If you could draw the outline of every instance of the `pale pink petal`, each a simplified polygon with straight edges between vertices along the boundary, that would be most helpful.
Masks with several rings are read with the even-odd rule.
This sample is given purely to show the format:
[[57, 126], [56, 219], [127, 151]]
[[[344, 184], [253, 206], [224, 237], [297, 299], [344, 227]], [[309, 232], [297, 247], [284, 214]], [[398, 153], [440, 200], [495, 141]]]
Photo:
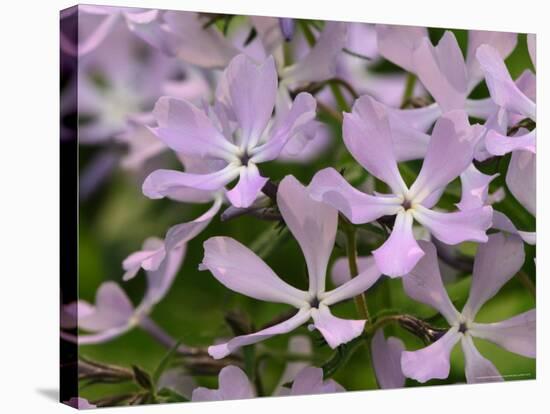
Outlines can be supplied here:
[[332, 379], [324, 380], [322, 368], [310, 367], [306, 367], [300, 371], [294, 379], [290, 393], [290, 395], [304, 395], [319, 394], [339, 392], [345, 391], [342, 386]]
[[223, 400], [246, 399], [255, 397], [255, 392], [246, 374], [238, 367], [230, 365], [223, 368], [219, 374], [219, 389], [209, 389], [202, 387], [196, 388], [193, 392], [191, 400], [195, 402], [200, 401], [218, 401]]
[[240, 143], [242, 149], [251, 149], [257, 144], [271, 117], [275, 104], [278, 82], [274, 59], [271, 57], [259, 65], [244, 54], [240, 54], [231, 60], [230, 64], [225, 70], [220, 80], [216, 94], [217, 99], [222, 101], [231, 111], [240, 128]]
[[172, 194], [176, 196], [180, 193], [182, 189], [191, 188], [214, 191], [222, 188], [236, 178], [239, 174], [239, 167], [233, 164], [229, 164], [224, 168], [216, 172], [209, 174], [196, 174], [170, 170], [157, 170], [152, 172], [145, 180], [142, 186], [142, 190], [144, 195], [152, 199], [159, 199], [165, 197], [170, 197]]
[[344, 113], [343, 134], [345, 145], [356, 160], [369, 172], [388, 184], [396, 195], [406, 191], [406, 186], [399, 172], [393, 147], [392, 135], [386, 107], [367, 96], [363, 96], [354, 103], [352, 114]]
[[400, 66], [410, 72], [414, 72], [413, 53], [423, 39], [428, 37], [428, 32], [426, 28], [414, 26], [404, 26], [376, 25], [376, 29], [379, 51], [382, 56], [388, 60]]
[[403, 343], [400, 339], [393, 337], [385, 338], [383, 330], [379, 329], [374, 336], [371, 343], [371, 347], [372, 361], [377, 380], [379, 387], [383, 389], [400, 388], [405, 385], [405, 377], [402, 372], [401, 365], [401, 355], [405, 348]]
[[322, 305], [317, 309], [315, 308], [311, 309], [311, 316], [314, 322], [314, 326], [323, 336], [329, 346], [334, 349], [340, 345], [346, 343], [359, 336], [363, 331], [366, 320], [351, 320], [339, 318], [332, 315], [328, 307], [323, 305]]
[[466, 170], [472, 161], [474, 149], [483, 131], [482, 126], [470, 126], [467, 115], [464, 111], [457, 110], [445, 114], [436, 121], [420, 173], [411, 188], [408, 197], [416, 202], [420, 202], [435, 191], [445, 186]]
[[492, 228], [509, 233], [513, 235], [518, 235], [522, 238], [525, 243], [532, 245], [536, 245], [536, 232], [530, 232], [522, 231], [518, 230], [511, 220], [507, 216], [502, 213], [498, 211], [493, 211], [493, 223]]
[[459, 109], [463, 109], [467, 95], [467, 80], [466, 67], [462, 53], [454, 35], [451, 31], [446, 31], [436, 47], [433, 46], [428, 38], [424, 38], [418, 47], [414, 52], [413, 57], [414, 71], [423, 84], [441, 107], [443, 112]]
[[486, 203], [488, 195], [489, 185], [499, 174], [489, 175], [481, 173], [472, 163], [460, 176], [462, 189], [461, 200], [455, 205], [461, 210], [469, 210], [478, 208], [484, 206]]
[[379, 197], [366, 194], [354, 188], [333, 168], [329, 167], [316, 173], [308, 188], [313, 199], [329, 204], [344, 214], [352, 223], [359, 224], [371, 222], [385, 215], [395, 215], [401, 208], [402, 201], [396, 197]]
[[517, 34], [509, 32], [499, 32], [480, 30], [468, 30], [468, 42], [466, 63], [468, 74], [468, 90], [471, 90], [483, 79], [484, 75], [482, 70], [476, 57], [476, 52], [479, 46], [484, 44], [488, 44], [495, 48], [504, 59], [515, 49], [517, 42]]
[[413, 270], [403, 277], [403, 287], [408, 296], [419, 302], [426, 304], [438, 310], [452, 326], [459, 318], [459, 313], [452, 303], [446, 291], [441, 276], [437, 256], [437, 251], [435, 247], [432, 243], [424, 241], [419, 241], [419, 244], [425, 254], [416, 265]]
[[140, 268], [150, 271], [156, 270], [164, 259], [166, 254], [163, 241], [157, 238], [149, 238], [144, 243], [142, 250], [133, 253], [124, 259], [122, 266], [126, 273], [123, 276], [122, 280], [127, 281], [135, 277]]
[[536, 215], [536, 155], [527, 151], [516, 151], [512, 153], [506, 178], [506, 183], [511, 193], [532, 215]]
[[227, 191], [226, 196], [233, 206], [240, 208], [247, 208], [253, 203], [260, 194], [263, 187], [268, 180], [268, 178], [261, 176], [257, 166], [253, 163], [249, 163], [246, 167], [244, 166], [240, 167], [240, 176], [236, 185], [229, 191]]
[[500, 133], [494, 130], [489, 131], [485, 139], [487, 151], [494, 155], [501, 156], [514, 151], [528, 151], [536, 155], [536, 128], [528, 133], [511, 137]]
[[153, 114], [159, 126], [158, 128], [151, 128], [151, 130], [159, 139], [176, 152], [180, 152], [190, 157], [233, 159], [237, 148], [223, 136], [221, 132], [215, 127], [205, 113], [190, 103], [180, 99], [168, 97], [161, 97], [155, 105]]
[[523, 242], [519, 237], [502, 233], [497, 233], [489, 236], [488, 242], [479, 245], [475, 259], [473, 272], [472, 283], [468, 300], [465, 305], [462, 313], [465, 317], [471, 320], [474, 318], [481, 306], [496, 294], [502, 287], [507, 282], [519, 271], [524, 262], [525, 256]]
[[163, 21], [161, 11], [152, 9], [141, 12], [127, 12], [123, 13], [124, 16], [129, 29], [136, 35], [152, 46], [158, 49], [164, 53], [170, 55], [172, 54], [172, 45], [163, 26]]
[[475, 323], [469, 328], [470, 335], [488, 340], [511, 352], [531, 358], [536, 358], [536, 309], [531, 310], [518, 315], [504, 321], [489, 324]]
[[306, 260], [309, 278], [309, 292], [313, 294], [324, 292], [327, 266], [334, 244], [337, 229], [338, 215], [336, 210], [329, 205], [315, 201], [311, 198], [307, 189], [292, 176], [286, 176], [279, 185], [277, 196], [277, 204], [284, 220], [290, 231], [298, 242]]
[[369, 257], [362, 261], [361, 260], [362, 267], [359, 271], [359, 274], [340, 286], [322, 295], [322, 302], [328, 306], [340, 302], [358, 295], [366, 291], [380, 278], [381, 274], [376, 265], [373, 257]]
[[461, 337], [456, 328], [451, 328], [447, 333], [435, 342], [427, 347], [416, 351], [403, 351], [401, 359], [401, 365], [403, 373], [406, 377], [412, 378], [422, 383], [434, 378], [439, 379], [445, 379], [449, 376], [450, 370], [450, 353]]
[[[415, 109], [410, 110], [396, 110], [388, 112], [393, 142], [394, 152], [398, 162], [424, 158], [430, 141], [430, 136], [421, 129], [417, 129], [408, 118], [412, 118], [407, 113], [407, 111], [415, 111]], [[433, 118], [431, 125], [435, 120]]]
[[481, 355], [475, 346], [472, 339], [469, 335], [465, 335], [462, 339], [461, 344], [465, 359], [465, 370], [466, 378], [468, 383], [479, 383], [503, 381], [502, 377], [492, 362]]
[[477, 50], [476, 55], [485, 74], [486, 82], [492, 97], [496, 104], [516, 113], [530, 118], [536, 122], [536, 104], [521, 91], [514, 82], [511, 77], [502, 58], [496, 50], [488, 45], [482, 45]]
[[407, 212], [401, 212], [397, 214], [392, 232], [390, 236], [382, 246], [372, 252], [376, 262], [377, 266], [382, 273], [391, 277], [395, 277], [402, 276], [411, 271], [424, 254], [414, 237], [412, 228], [413, 226], [413, 218], [411, 213]]
[[303, 308], [291, 318], [283, 322], [252, 334], [238, 336], [225, 343], [210, 346], [208, 349], [208, 353], [215, 359], [220, 359], [225, 357], [241, 347], [244, 346], [260, 342], [273, 336], [288, 333], [302, 325], [310, 319], [311, 314], [310, 310]]
[[291, 286], [278, 277], [264, 261], [248, 248], [232, 238], [226, 237], [214, 237], [207, 240], [204, 244], [204, 256], [201, 266], [202, 271], [208, 269], [218, 281], [231, 290], [260, 300], [273, 302], [286, 303], [298, 307], [304, 306], [307, 302], [307, 294]]
[[491, 206], [486, 206], [464, 211], [448, 212], [440, 212], [428, 209], [422, 206], [417, 206], [413, 212], [414, 218], [430, 231], [432, 235], [441, 241], [447, 244], [454, 245], [466, 241], [475, 241], [483, 243], [487, 241], [486, 231], [491, 227], [493, 210]]

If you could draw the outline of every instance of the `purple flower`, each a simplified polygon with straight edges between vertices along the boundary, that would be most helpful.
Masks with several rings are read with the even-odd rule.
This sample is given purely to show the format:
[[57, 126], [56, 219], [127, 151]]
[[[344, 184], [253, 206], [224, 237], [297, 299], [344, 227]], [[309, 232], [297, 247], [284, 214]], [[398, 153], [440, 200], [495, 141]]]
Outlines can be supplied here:
[[353, 297], [366, 290], [379, 278], [380, 273], [373, 265], [345, 284], [327, 293], [325, 283], [327, 265], [334, 245], [337, 227], [337, 211], [328, 205], [314, 201], [309, 197], [307, 189], [291, 176], [287, 176], [279, 185], [277, 203], [287, 226], [298, 242], [305, 257], [309, 276], [309, 291], [296, 289], [282, 280], [253, 252], [232, 238], [224, 237], [213, 237], [204, 243], [205, 253], [200, 269], [209, 269], [214, 277], [229, 289], [259, 300], [288, 304], [298, 309], [297, 313], [288, 320], [255, 333], [235, 337], [226, 343], [210, 346], [208, 352], [216, 359], [222, 358], [243, 346], [253, 344], [277, 335], [291, 332], [313, 318], [313, 327], [319, 330], [332, 349], [353, 339], [362, 333], [365, 321], [341, 319], [332, 315], [329, 307], [334, 304]]
[[[507, 185], [513, 195], [531, 214], [536, 215], [536, 128], [529, 132], [521, 128], [512, 138], [496, 130], [490, 130], [486, 137], [486, 149], [491, 154], [501, 156], [511, 152], [512, 155], [506, 178]], [[529, 118], [536, 122], [536, 111], [534, 77], [526, 76], [521, 83], [521, 77], [515, 83], [510, 75], [502, 58], [494, 48], [488, 45], [483, 45], [478, 48], [476, 55], [485, 74], [486, 82], [494, 102], [509, 113], [519, 116], [519, 120]], [[533, 64], [535, 61], [534, 38], [529, 36], [529, 50]], [[533, 83], [528, 87], [526, 83]]]
[[346, 390], [338, 383], [332, 379], [325, 380], [322, 368], [312, 367], [305, 367], [295, 377], [290, 389], [286, 388], [282, 389], [279, 395], [304, 395], [323, 394], [330, 393], [343, 392]]
[[[82, 300], [64, 306], [64, 312], [68, 317], [64, 319], [72, 322], [63, 326], [63, 328], [74, 328], [73, 323], [76, 322], [79, 329], [86, 331], [91, 333], [76, 336], [62, 331], [62, 337], [68, 340], [76, 342], [81, 345], [101, 343], [111, 340], [127, 332], [137, 326], [141, 326], [144, 330], [149, 330], [154, 323], [148, 317], [154, 306], [162, 300], [167, 293], [179, 269], [185, 253], [185, 245], [170, 250], [169, 254], [161, 259], [153, 255], [143, 260], [152, 270], [147, 272], [147, 289], [141, 303], [135, 308], [126, 294], [117, 283], [110, 281], [102, 283], [97, 291], [94, 305]], [[157, 252], [162, 251], [164, 243], [160, 240], [151, 238], [144, 243], [144, 252]], [[128, 273], [124, 276], [128, 279]]]
[[422, 350], [403, 352], [401, 362], [403, 372], [406, 376], [422, 382], [435, 378], [443, 379], [448, 377], [450, 369], [450, 352], [460, 340], [465, 357], [466, 378], [469, 383], [493, 381], [501, 381], [502, 377], [494, 365], [479, 353], [473, 342], [474, 337], [480, 338], [490, 341], [511, 352], [531, 358], [535, 358], [536, 352], [535, 327], [536, 323], [536, 313], [534, 309], [500, 322], [492, 323], [476, 323], [474, 319], [482, 305], [495, 295], [520, 269], [524, 261], [523, 241], [518, 237], [501, 233], [490, 235], [488, 243], [479, 245], [475, 260], [470, 294], [462, 312], [458, 312], [446, 293], [439, 270], [436, 249], [431, 243], [421, 242], [425, 255], [409, 275], [403, 278], [404, 289], [411, 298], [436, 308], [445, 318], [451, 327], [440, 339]]
[[392, 143], [392, 135], [385, 107], [365, 95], [356, 101], [352, 112], [344, 115], [343, 133], [345, 145], [357, 161], [371, 174], [388, 184], [393, 193], [371, 195], [363, 193], [350, 186], [335, 169], [329, 168], [319, 171], [314, 177], [310, 186], [311, 195], [316, 199], [332, 205], [340, 211], [354, 224], [368, 223], [386, 215], [396, 215], [392, 233], [387, 241], [373, 253], [377, 265], [382, 273], [392, 277], [401, 276], [409, 272], [424, 254], [413, 236], [413, 220], [417, 220], [442, 242], [454, 245], [468, 240], [482, 242], [488, 241], [485, 232], [491, 225], [492, 207], [484, 206], [470, 210], [453, 212], [440, 212], [432, 209], [448, 184], [467, 169], [473, 159], [473, 152], [482, 128], [476, 125], [471, 127], [464, 111], [451, 111], [439, 118], [434, 128], [420, 173], [410, 188], [406, 185], [399, 172]]
[[78, 397], [74, 397], [69, 400], [70, 401], [66, 401], [63, 403], [77, 409], [93, 409], [98, 407], [96, 405], [90, 404], [88, 400], [83, 398]]
[[277, 91], [277, 76], [273, 59], [270, 58], [261, 65], [256, 64], [244, 55], [239, 55], [232, 60], [220, 80], [216, 93], [216, 104], [208, 114], [185, 100], [163, 97], [156, 104], [154, 114], [159, 126], [153, 129], [154, 133], [173, 150], [186, 156], [215, 162], [217, 167], [214, 172], [202, 174], [167, 170], [157, 170], [147, 177], [143, 185], [143, 193], [150, 198], [161, 198], [181, 188], [190, 188], [209, 191], [221, 190], [234, 179], [239, 178], [237, 184], [225, 195], [235, 207], [248, 207], [256, 200], [268, 178], [260, 176], [257, 164], [276, 159], [288, 141], [309, 123], [314, 118], [316, 102], [309, 93], [299, 93], [286, 117], [275, 125], [270, 124]]

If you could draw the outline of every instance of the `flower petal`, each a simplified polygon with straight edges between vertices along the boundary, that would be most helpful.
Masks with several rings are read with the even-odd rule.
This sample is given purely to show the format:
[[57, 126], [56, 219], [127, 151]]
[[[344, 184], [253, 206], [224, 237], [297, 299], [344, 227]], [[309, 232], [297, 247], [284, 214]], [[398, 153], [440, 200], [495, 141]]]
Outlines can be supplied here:
[[468, 319], [473, 320], [481, 306], [496, 294], [502, 287], [507, 282], [518, 272], [524, 262], [525, 256], [523, 242], [519, 237], [511, 235], [506, 235], [502, 233], [497, 233], [489, 236], [487, 243], [479, 245], [474, 264], [472, 282], [469, 297], [464, 307], [462, 314]]
[[536, 309], [531, 310], [523, 313], [504, 321], [489, 324], [475, 323], [470, 327], [469, 331], [473, 336], [488, 340], [511, 352], [531, 358], [536, 358]]
[[460, 176], [462, 189], [461, 200], [455, 205], [462, 211], [475, 209], [484, 206], [486, 203], [488, 195], [489, 185], [499, 174], [498, 173], [490, 176], [482, 173], [472, 163]]
[[219, 374], [219, 389], [209, 389], [202, 387], [196, 388], [193, 392], [192, 397], [192, 401], [210, 401], [229, 400], [254, 398], [255, 394], [254, 390], [246, 374], [238, 367], [229, 365], [223, 368]]
[[465, 368], [466, 378], [468, 383], [478, 383], [504, 381], [502, 377], [492, 362], [481, 355], [475, 346], [472, 339], [468, 334], [462, 338], [461, 344], [465, 358]]
[[278, 157], [285, 146], [288, 142], [305, 128], [315, 117], [316, 102], [312, 95], [308, 93], [302, 92], [296, 98], [293, 103], [291, 108], [283, 119], [279, 123], [266, 143], [253, 149], [252, 154], [251, 161], [258, 163], [274, 160]]
[[[349, 262], [347, 257], [341, 257], [336, 260], [332, 268], [331, 274], [331, 278], [334, 285], [338, 287], [342, 285], [351, 280], [350, 272], [349, 267]], [[358, 269], [360, 273], [368, 269], [373, 265], [372, 260], [372, 256], [363, 256], [357, 258], [357, 263]]]
[[371, 343], [372, 362], [379, 387], [383, 389], [399, 388], [405, 386], [405, 377], [402, 372], [401, 367], [401, 355], [405, 348], [403, 342], [399, 339], [395, 337], [385, 338], [383, 330], [379, 329], [374, 336]]
[[239, 174], [240, 170], [235, 164], [230, 164], [218, 171], [207, 174], [199, 174], [189, 173], [171, 170], [165, 170], [161, 169], [153, 171], [145, 180], [142, 186], [142, 190], [144, 195], [152, 199], [159, 199], [165, 197], [169, 197], [173, 194], [177, 197], [182, 189], [190, 188], [213, 191], [219, 190], [236, 178]]
[[515, 48], [517, 43], [517, 34], [510, 32], [499, 32], [480, 30], [470, 30], [468, 33], [468, 42], [466, 62], [468, 77], [468, 90], [470, 91], [483, 79], [484, 75], [476, 56], [476, 52], [479, 46], [486, 44], [490, 45], [496, 49], [504, 60]]
[[288, 333], [302, 325], [310, 319], [311, 314], [310, 310], [305, 308], [299, 310], [293, 317], [283, 322], [257, 332], [246, 335], [238, 336], [225, 343], [210, 346], [208, 349], [208, 353], [215, 359], [220, 359], [225, 357], [241, 347], [244, 346], [260, 342], [276, 335]]
[[432, 193], [445, 186], [467, 169], [472, 161], [474, 149], [483, 131], [482, 126], [470, 126], [467, 115], [464, 111], [451, 111], [439, 118], [435, 125], [422, 166], [420, 173], [411, 188], [408, 197], [417, 202], [421, 202]]
[[358, 295], [366, 291], [380, 278], [381, 274], [376, 265], [373, 257], [368, 257], [361, 261], [360, 273], [347, 282], [321, 296], [322, 303], [328, 306], [340, 302]]
[[491, 222], [493, 209], [489, 206], [486, 206], [472, 210], [443, 213], [428, 209], [422, 206], [417, 206], [413, 214], [415, 219], [423, 225], [439, 240], [447, 244], [454, 245], [466, 241], [487, 242], [487, 237], [486, 232], [491, 226]]
[[284, 83], [294, 88], [309, 83], [323, 81], [332, 78], [336, 75], [336, 58], [345, 46], [347, 35], [347, 23], [332, 21], [327, 21], [324, 28], [312, 49], [301, 59], [296, 63], [288, 67], [284, 68], [281, 75]]
[[528, 33], [530, 34], [527, 34], [527, 41], [528, 51], [532, 62], [534, 67], [536, 67], [536, 35], [532, 33]]
[[452, 326], [459, 318], [459, 313], [452, 303], [445, 289], [440, 273], [436, 248], [432, 243], [424, 241], [419, 241], [419, 244], [425, 254], [416, 265], [413, 270], [403, 277], [403, 287], [408, 296], [419, 302], [426, 304], [438, 310]]
[[168, 97], [161, 97], [154, 106], [153, 114], [159, 126], [158, 128], [151, 128], [152, 132], [162, 141], [173, 150], [191, 157], [232, 159], [237, 149], [213, 124], [204, 112], [185, 100]]
[[522, 238], [525, 243], [532, 245], [536, 245], [536, 232], [531, 232], [521, 231], [517, 229], [513, 223], [507, 216], [502, 213], [498, 211], [493, 211], [493, 223], [492, 228], [509, 233], [513, 235], [518, 235]]
[[494, 48], [488, 45], [482, 45], [477, 50], [476, 55], [485, 74], [485, 77], [491, 96], [497, 105], [501, 106], [512, 112], [529, 117], [536, 122], [536, 104], [521, 91], [514, 82], [511, 77], [502, 58]]
[[532, 215], [536, 215], [536, 155], [527, 151], [516, 151], [512, 153], [506, 177], [506, 183], [510, 191], [513, 195]]
[[449, 331], [434, 343], [422, 349], [415, 351], [403, 351], [401, 358], [401, 365], [403, 373], [406, 377], [412, 378], [422, 383], [435, 378], [440, 379], [444, 379], [449, 376], [450, 368], [450, 353], [461, 337], [456, 328], [451, 328]]
[[334, 244], [337, 228], [338, 215], [336, 210], [329, 205], [315, 201], [310, 197], [307, 189], [292, 176], [286, 176], [279, 185], [277, 195], [277, 203], [282, 216], [290, 231], [299, 243], [307, 264], [309, 279], [309, 293], [314, 294], [325, 292], [325, 282], [327, 266]]
[[377, 266], [383, 274], [393, 277], [397, 277], [402, 276], [411, 271], [425, 253], [419, 246], [413, 235], [413, 218], [411, 213], [407, 212], [399, 212], [396, 217], [392, 233], [382, 246], [372, 252]]
[[332, 379], [324, 380], [322, 368], [310, 367], [306, 367], [298, 373], [293, 382], [290, 395], [304, 395], [319, 394], [339, 392], [345, 391], [342, 386]]
[[275, 104], [277, 89], [277, 73], [273, 57], [268, 58], [260, 66], [243, 53], [233, 58], [220, 79], [216, 93], [217, 99], [221, 101], [229, 108], [240, 128], [240, 143], [242, 149], [251, 149], [257, 144], [271, 117]]
[[359, 336], [363, 331], [366, 320], [351, 320], [339, 318], [332, 315], [328, 307], [324, 305], [320, 305], [318, 309], [314, 308], [311, 309], [311, 316], [314, 322], [314, 327], [319, 330], [330, 347], [333, 349], [342, 344], [346, 343]]
[[463, 56], [454, 34], [447, 30], [435, 48], [427, 37], [422, 40], [413, 54], [414, 71], [423, 84], [441, 107], [443, 113], [457, 109], [463, 109], [468, 91], [467, 90], [467, 81], [466, 68]]
[[296, 307], [300, 307], [307, 304], [307, 294], [291, 286], [278, 277], [264, 261], [248, 248], [232, 238], [219, 236], [208, 239], [204, 244], [204, 256], [201, 266], [201, 270], [209, 270], [218, 281], [231, 290], [259, 300], [289, 304]]
[[413, 53], [423, 39], [429, 35], [425, 27], [409, 26], [376, 25], [376, 31], [378, 43], [378, 48], [381, 55], [388, 60], [400, 66], [404, 69], [410, 72], [414, 72]]
[[245, 208], [250, 206], [260, 194], [263, 187], [268, 180], [268, 178], [262, 177], [257, 167], [254, 163], [250, 163], [245, 167], [240, 167], [240, 177], [238, 183], [230, 190], [225, 194], [232, 205], [238, 208]]
[[330, 167], [317, 172], [313, 178], [308, 188], [313, 199], [323, 202], [332, 206], [344, 214], [352, 223], [357, 224], [367, 223], [375, 220], [385, 215], [395, 215], [401, 208], [401, 200], [395, 197], [379, 197], [366, 194], [354, 188], [333, 168]]
[[534, 130], [524, 134], [511, 137], [501, 134], [494, 130], [488, 131], [486, 138], [486, 147], [489, 152], [494, 155], [501, 156], [510, 152], [523, 150], [536, 154], [536, 128]]
[[406, 191], [406, 186], [399, 172], [393, 147], [391, 130], [387, 112], [385, 106], [366, 95], [356, 100], [351, 114], [345, 112], [343, 124], [343, 134], [345, 145], [356, 160], [369, 172], [388, 184], [396, 195]]

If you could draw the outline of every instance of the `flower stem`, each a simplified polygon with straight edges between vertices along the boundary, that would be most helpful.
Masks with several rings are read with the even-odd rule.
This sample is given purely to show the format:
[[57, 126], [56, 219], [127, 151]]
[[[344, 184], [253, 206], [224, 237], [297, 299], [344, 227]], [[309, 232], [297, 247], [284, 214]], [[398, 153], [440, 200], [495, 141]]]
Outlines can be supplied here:
[[[357, 261], [356, 234], [356, 230], [354, 226], [345, 219], [344, 230], [346, 234], [348, 264], [351, 278], [356, 277], [359, 273]], [[367, 324], [370, 324], [370, 316], [366, 299], [363, 293], [354, 297], [354, 299], [357, 311], [360, 317], [367, 320]]]
[[536, 298], [536, 287], [532, 280], [530, 278], [527, 273], [526, 273], [522, 270], [521, 270], [515, 275], [522, 284], [530, 293], [533, 297], [534, 298]]
[[402, 99], [401, 108], [405, 108], [407, 106], [411, 99], [413, 95], [417, 77], [413, 73], [409, 73], [407, 76], [404, 94]]

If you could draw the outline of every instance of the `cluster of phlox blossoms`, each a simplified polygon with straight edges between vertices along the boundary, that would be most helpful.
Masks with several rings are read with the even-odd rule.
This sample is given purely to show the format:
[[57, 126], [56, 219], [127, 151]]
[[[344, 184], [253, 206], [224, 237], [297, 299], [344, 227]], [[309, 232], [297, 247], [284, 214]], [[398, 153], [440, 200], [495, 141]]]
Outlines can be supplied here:
[[[156, 370], [148, 371], [138, 361], [111, 365], [117, 358], [97, 363], [92, 357], [81, 360], [82, 383], [135, 381], [137, 391], [127, 395], [73, 400], [82, 406], [235, 399], [271, 395], [314, 394], [378, 388], [396, 388], [419, 383], [471, 383], [533, 378], [536, 352], [535, 270], [536, 68], [534, 35], [480, 31], [435, 30], [415, 27], [89, 6], [79, 7], [79, 44], [74, 44], [62, 34], [62, 52], [80, 58], [79, 74], [66, 87], [78, 89], [81, 148], [93, 154], [81, 170], [82, 204], [94, 202], [111, 182], [130, 188], [111, 216], [130, 216], [117, 231], [146, 236], [141, 248], [122, 257], [121, 283], [111, 280], [99, 282], [94, 301], [79, 300], [62, 306], [62, 337], [87, 349], [115, 349], [121, 338], [135, 328], [167, 349]], [[145, 292], [137, 305], [134, 298], [142, 269], [146, 275]], [[131, 357], [131, 341], [123, 345]], [[172, 318], [157, 318], [157, 310]]]

